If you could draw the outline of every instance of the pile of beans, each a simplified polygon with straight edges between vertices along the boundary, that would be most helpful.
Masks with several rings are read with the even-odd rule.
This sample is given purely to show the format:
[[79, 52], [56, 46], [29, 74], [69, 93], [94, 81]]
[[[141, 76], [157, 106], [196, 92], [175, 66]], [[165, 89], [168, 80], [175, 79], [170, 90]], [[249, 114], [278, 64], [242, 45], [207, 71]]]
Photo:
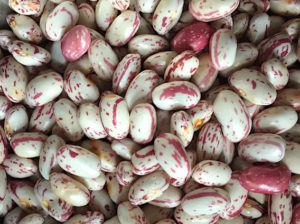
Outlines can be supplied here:
[[0, 30], [0, 222], [4, 224], [177, 224], [300, 224], [300, 122], [297, 124], [300, 107], [300, 0], [61, 0], [7, 0], [12, 13], [5, 17], [9, 28]]

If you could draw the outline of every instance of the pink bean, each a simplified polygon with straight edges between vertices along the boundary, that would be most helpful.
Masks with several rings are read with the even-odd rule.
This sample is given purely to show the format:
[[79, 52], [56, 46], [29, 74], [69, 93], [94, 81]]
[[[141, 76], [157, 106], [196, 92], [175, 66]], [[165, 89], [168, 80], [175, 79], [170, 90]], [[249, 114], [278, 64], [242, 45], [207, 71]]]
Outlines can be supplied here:
[[91, 41], [90, 33], [86, 27], [81, 25], [77, 25], [67, 32], [63, 37], [61, 41], [61, 45], [62, 53], [67, 60], [70, 61], [74, 61], [78, 59], [87, 52], [88, 49], [90, 45]]
[[243, 187], [250, 191], [267, 194], [274, 193], [278, 193], [282, 192], [287, 189], [290, 181], [291, 174], [289, 170], [285, 166], [281, 165], [269, 164], [264, 165], [257, 165], [243, 170], [240, 176], [240, 182]]

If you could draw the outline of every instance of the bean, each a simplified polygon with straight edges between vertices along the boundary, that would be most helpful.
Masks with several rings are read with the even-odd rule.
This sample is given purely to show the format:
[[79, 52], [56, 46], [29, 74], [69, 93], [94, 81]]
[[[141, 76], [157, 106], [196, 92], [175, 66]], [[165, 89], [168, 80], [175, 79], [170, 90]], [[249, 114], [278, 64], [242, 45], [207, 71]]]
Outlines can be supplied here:
[[[10, 0], [0, 4], [0, 12], [7, 25], [0, 33], [0, 218], [4, 224], [98, 223], [103, 224], [208, 224], [252, 224], [299, 223], [299, 181], [300, 123], [298, 119], [300, 104], [300, 75], [299, 71], [300, 47], [300, 4], [298, 0], [213, 0], [176, 0], [97, 0], [86, 1], [64, 0]], [[10, 15], [6, 10], [7, 6], [13, 10]]]

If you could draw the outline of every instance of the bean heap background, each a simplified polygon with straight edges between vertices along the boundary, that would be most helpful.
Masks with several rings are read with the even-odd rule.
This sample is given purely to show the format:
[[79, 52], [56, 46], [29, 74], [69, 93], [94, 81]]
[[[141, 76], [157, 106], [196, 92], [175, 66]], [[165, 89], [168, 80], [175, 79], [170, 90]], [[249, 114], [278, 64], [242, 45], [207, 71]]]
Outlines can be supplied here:
[[75, 1], [53, 0], [9, 0], [7, 5], [0, 1], [1, 23], [8, 26], [0, 31], [0, 165], [0, 216], [3, 224], [53, 224], [57, 223], [80, 224], [207, 224], [217, 223], [296, 224], [300, 222], [300, 125], [297, 121], [300, 108], [300, 46], [298, 42], [300, 30], [300, 0], [270, 0], [100, 0], [96, 1], [80, 0]]

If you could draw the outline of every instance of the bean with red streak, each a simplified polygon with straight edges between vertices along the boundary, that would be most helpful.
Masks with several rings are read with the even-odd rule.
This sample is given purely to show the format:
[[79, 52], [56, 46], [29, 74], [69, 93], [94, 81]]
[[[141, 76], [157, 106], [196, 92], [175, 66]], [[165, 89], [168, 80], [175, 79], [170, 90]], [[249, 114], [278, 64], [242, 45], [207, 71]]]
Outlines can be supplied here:
[[79, 13], [76, 4], [70, 1], [65, 1], [58, 4], [48, 16], [46, 20], [45, 29], [46, 38], [52, 41], [56, 41], [60, 40], [68, 29], [69, 29], [76, 24], [79, 18]]
[[119, 163], [117, 167], [117, 174], [116, 176], [119, 183], [120, 184], [124, 186], [128, 186], [132, 184], [135, 180], [137, 177], [133, 172], [131, 167], [131, 163], [127, 161], [123, 161]]
[[232, 0], [225, 2], [221, 0], [217, 0], [213, 2], [204, 0], [191, 0], [189, 4], [189, 10], [192, 15], [198, 20], [200, 21], [207, 22], [213, 21], [231, 14], [237, 8], [239, 4], [239, 0]]
[[[222, 90], [217, 96], [213, 104], [214, 108], [214, 113], [217, 119], [221, 124], [223, 133], [230, 141], [234, 142], [238, 142], [247, 137], [251, 129], [252, 123], [245, 105], [238, 95], [231, 91], [227, 90]], [[225, 115], [222, 111], [225, 107], [229, 109]]]
[[180, 139], [176, 136], [168, 133], [164, 133], [157, 136], [154, 142], [154, 147], [155, 155], [160, 165], [163, 169], [170, 177], [175, 178], [186, 178], [189, 174], [191, 170], [191, 165], [188, 159], [187, 154], [181, 143]]
[[291, 192], [288, 190], [285, 191], [279, 194], [274, 194], [270, 195], [268, 203], [268, 210], [270, 223], [291, 223], [292, 217], [292, 199]]
[[281, 161], [284, 157], [286, 149], [286, 144], [283, 138], [277, 135], [269, 133], [257, 133], [250, 135], [245, 139], [240, 142], [238, 146], [238, 153], [240, 157], [244, 160], [251, 162], [271, 162], [275, 163]]
[[153, 205], [161, 207], [172, 208], [176, 207], [181, 203], [182, 193], [181, 189], [173, 186], [169, 185], [169, 187], [164, 191], [162, 195], [151, 201], [149, 203]]
[[140, 149], [141, 149], [140, 145], [133, 141], [132, 139], [128, 138], [123, 138], [125, 139], [117, 140], [113, 140], [111, 146], [112, 150], [118, 154], [121, 157], [125, 159], [131, 160], [132, 157], [134, 153]]
[[16, 12], [22, 15], [39, 15], [43, 10], [46, 3], [46, 1], [44, 0], [32, 0], [28, 1], [18, 0], [9, 0], [8, 3], [10, 8], [11, 8]]
[[219, 29], [219, 30], [215, 32], [212, 36], [210, 40], [209, 47], [209, 51], [211, 59], [211, 61], [214, 67], [218, 70], [224, 70], [232, 66], [236, 57], [237, 47], [237, 41], [235, 36], [230, 29]]
[[152, 93], [154, 88], [158, 86], [159, 82], [159, 77], [157, 73], [151, 70], [144, 70], [144, 71], [138, 74], [131, 82], [128, 88], [124, 98], [125, 98], [129, 110], [133, 110], [131, 109], [138, 104], [143, 103], [151, 103], [152, 101]]
[[227, 205], [225, 209], [220, 214], [221, 217], [225, 219], [231, 219], [238, 216], [243, 209], [245, 205], [248, 195], [248, 191], [242, 186], [241, 185], [239, 181], [240, 171], [236, 171], [232, 173], [231, 178], [224, 188], [228, 193], [230, 197], [231, 201]]
[[[37, 166], [35, 161], [34, 160], [20, 157], [14, 154], [9, 154], [6, 159], [3, 163], [2, 165], [5, 170], [5, 171], [7, 174], [8, 175], [15, 178], [26, 178], [35, 175], [37, 171]], [[4, 182], [7, 182], [4, 180], [3, 178]], [[1, 199], [1, 195], [0, 197]]]
[[36, 183], [34, 187], [34, 192], [37, 199], [40, 203], [42, 207], [50, 216], [54, 218], [58, 221], [63, 222], [67, 220], [71, 215], [73, 210], [73, 207], [65, 201], [59, 198], [55, 195], [51, 189], [50, 182], [46, 180], [42, 179], [39, 179]]
[[134, 223], [146, 224], [148, 223], [147, 219], [143, 211], [137, 206], [131, 204], [129, 203], [131, 202], [127, 201], [120, 204], [119, 203], [118, 210], [118, 218], [120, 222], [120, 224], [136, 224]]
[[65, 171], [78, 176], [88, 178], [95, 178], [99, 176], [101, 172], [101, 163], [98, 157], [93, 153], [88, 150], [78, 146], [72, 145], [64, 145], [59, 148], [57, 152], [57, 161], [60, 167], [65, 170]]
[[15, 134], [12, 138], [11, 137], [10, 144], [15, 154], [23, 158], [31, 158], [38, 157], [47, 138], [44, 134], [36, 132], [22, 132]]
[[132, 110], [130, 114], [129, 120], [130, 122], [130, 134], [132, 138], [133, 141], [140, 144], [146, 144], [152, 141], [156, 129], [157, 121], [155, 108], [150, 104], [137, 104]]
[[85, 103], [90, 102], [95, 102], [99, 97], [99, 91], [96, 85], [90, 80], [81, 72], [78, 70], [70, 70], [66, 75], [65, 73], [64, 88], [65, 92], [66, 92], [72, 101], [77, 104]]
[[182, 0], [172, 1], [174, 0], [161, 0], [156, 7], [152, 18], [152, 24], [154, 29], [158, 34], [163, 35], [167, 34], [176, 24], [180, 18], [183, 8], [184, 1]]
[[17, 103], [21, 101], [25, 98], [26, 91], [26, 87], [28, 80], [28, 73], [24, 66], [22, 65], [18, 62], [11, 56], [7, 56], [3, 58], [2, 58], [0, 62], [0, 70], [2, 74], [4, 74], [2, 77], [1, 85], [4, 93], [7, 98], [14, 103]]
[[119, 61], [116, 54], [113, 50], [108, 43], [101, 39], [96, 39], [94, 40], [93, 40], [88, 51], [88, 56], [89, 60], [92, 65], [93, 68], [96, 73], [100, 78], [108, 81], [112, 79], [113, 74]]
[[297, 159], [300, 153], [300, 144], [293, 142], [287, 142], [286, 145], [286, 150], [285, 155], [282, 160], [282, 164], [286, 165], [291, 172], [295, 174], [300, 174], [299, 164], [298, 163]]
[[118, 15], [118, 11], [115, 9], [110, 1], [103, 0], [99, 0], [96, 5], [95, 8], [95, 18], [97, 25], [101, 30], [106, 31], [110, 25]]
[[75, 206], [83, 206], [87, 204], [90, 200], [90, 193], [87, 188], [77, 181], [66, 175], [67, 174], [53, 172], [50, 176], [50, 180], [49, 180], [52, 192], [58, 197], [62, 199], [68, 203], [69, 204]]
[[164, 78], [166, 82], [183, 80], [189, 80], [195, 73], [196, 72], [199, 65], [199, 61], [197, 57], [195, 57], [193, 52], [191, 51], [184, 51], [171, 60], [165, 71], [164, 76]]
[[172, 114], [174, 115], [171, 116], [170, 127], [170, 132], [175, 135], [181, 140], [183, 147], [187, 147], [190, 143], [192, 140], [194, 133], [194, 131], [192, 121], [190, 115], [183, 111], [179, 111]]
[[200, 99], [201, 95], [199, 90], [197, 86], [190, 82], [184, 81], [172, 81], [174, 82], [166, 83], [162, 84], [158, 86], [153, 90], [152, 95], [153, 102], [159, 109], [168, 110], [185, 109], [189, 109], [193, 107], [197, 104]]
[[114, 203], [118, 204], [125, 201], [128, 201], [128, 193], [130, 188], [130, 184], [129, 186], [125, 186], [120, 184], [117, 178], [117, 174], [115, 173], [107, 173], [106, 176], [106, 181], [107, 191], [110, 198]]
[[253, 120], [253, 128], [254, 132], [265, 132], [269, 133], [280, 134], [286, 131], [287, 131], [295, 125], [298, 119], [298, 116], [294, 108], [287, 106], [275, 106], [264, 110], [256, 115]]
[[106, 142], [99, 140], [92, 140], [88, 141], [85, 141], [81, 142], [81, 147], [87, 149], [93, 153], [97, 155], [101, 162], [101, 170], [105, 172], [116, 172], [117, 170], [117, 166], [120, 160], [120, 159], [116, 153], [112, 150], [111, 145]]
[[11, 210], [13, 206], [13, 201], [9, 193], [8, 193], [6, 194], [5, 195], [5, 196], [1, 202], [0, 200], [0, 216], [3, 216], [9, 212], [9, 210]]
[[93, 211], [99, 211], [104, 215], [105, 219], [108, 219], [112, 217], [116, 214], [116, 209], [114, 204], [110, 197], [105, 189], [104, 189], [100, 191], [92, 191], [91, 194], [91, 200], [89, 204], [89, 208]]
[[31, 106], [41, 106], [46, 104], [53, 100], [60, 95], [63, 89], [63, 79], [60, 74], [57, 73], [53, 71], [49, 71], [37, 76], [29, 82], [26, 88], [26, 102]]
[[103, 93], [102, 92], [101, 99], [99, 104], [100, 110], [100, 114], [103, 125], [105, 130], [108, 135], [116, 139], [121, 139], [126, 137], [129, 132], [129, 128], [130, 124], [129, 119], [129, 113], [127, 104], [124, 98], [122, 98], [122, 97], [112, 93], [112, 92], [107, 91]]
[[122, 46], [126, 44], [130, 41], [137, 31], [140, 25], [140, 16], [137, 12], [129, 10], [123, 12], [118, 16], [116, 17], [108, 29], [107, 29], [105, 37], [112, 46]]
[[241, 216], [242, 214], [244, 217], [252, 219], [261, 217], [264, 213], [264, 209], [263, 209], [262, 205], [261, 205], [257, 202], [253, 200], [249, 199], [248, 198], [244, 206], [244, 207], [241, 212]]
[[227, 205], [230, 201], [230, 199], [228, 193], [224, 190], [220, 188], [205, 187], [193, 191], [187, 194], [183, 197], [181, 205], [184, 212], [185, 212], [189, 215], [193, 216], [200, 215], [214, 215], [212, 214], [218, 213], [224, 210]]
[[144, 34], [136, 36], [129, 41], [128, 45], [128, 49], [130, 53], [136, 53], [140, 54], [143, 58], [145, 58], [153, 54], [161, 51], [168, 50], [169, 46], [169, 45], [168, 41], [164, 38], [158, 35], [147, 34]]
[[133, 154], [131, 159], [133, 172], [138, 175], [146, 175], [154, 171], [160, 167], [158, 161], [155, 156], [154, 146], [152, 145], [150, 145], [146, 147], [139, 150]]
[[130, 203], [134, 205], [141, 205], [153, 200], [157, 198], [162, 195], [165, 190], [169, 187], [169, 176], [163, 171], [156, 171], [152, 173], [139, 178], [131, 186], [128, 195]]
[[26, 131], [26, 130], [28, 126], [28, 116], [26, 110], [26, 108], [22, 105], [14, 105], [16, 106], [12, 106], [7, 112], [4, 123], [4, 130], [7, 138], [8, 138], [9, 141], [13, 135], [20, 132]]
[[117, 94], [124, 94], [127, 90], [131, 82], [141, 70], [141, 58], [139, 54], [127, 54], [120, 62], [117, 67], [113, 75], [113, 81], [112, 85], [113, 91]]
[[218, 72], [214, 67], [212, 63], [210, 58], [209, 53], [203, 53], [198, 57], [199, 63], [199, 65], [193, 76], [191, 77], [191, 81], [199, 87], [200, 92], [204, 92], [211, 88], [217, 77], [218, 73]]
[[199, 161], [206, 160], [204, 159], [209, 159], [218, 160], [220, 157], [225, 144], [224, 136], [223, 136], [220, 124], [212, 122], [208, 122], [210, 123], [205, 124], [199, 133], [197, 143], [197, 157]]
[[63, 98], [55, 102], [54, 107], [54, 114], [56, 121], [56, 122], [66, 135], [71, 141], [77, 141], [82, 138], [83, 134], [83, 132], [78, 121], [78, 119], [76, 115], [77, 113], [77, 108], [75, 104], [71, 101], [65, 98]]
[[51, 58], [51, 57], [50, 53], [46, 50], [45, 49], [33, 44], [17, 40], [14, 41], [9, 43], [8, 49], [9, 51], [16, 60], [17, 61], [23, 65], [28, 66], [41, 66], [46, 64], [50, 62]]
[[42, 210], [41, 206], [34, 192], [34, 185], [32, 182], [24, 180], [12, 180], [8, 182], [8, 191], [12, 200], [21, 208], [26, 212], [41, 212]]

